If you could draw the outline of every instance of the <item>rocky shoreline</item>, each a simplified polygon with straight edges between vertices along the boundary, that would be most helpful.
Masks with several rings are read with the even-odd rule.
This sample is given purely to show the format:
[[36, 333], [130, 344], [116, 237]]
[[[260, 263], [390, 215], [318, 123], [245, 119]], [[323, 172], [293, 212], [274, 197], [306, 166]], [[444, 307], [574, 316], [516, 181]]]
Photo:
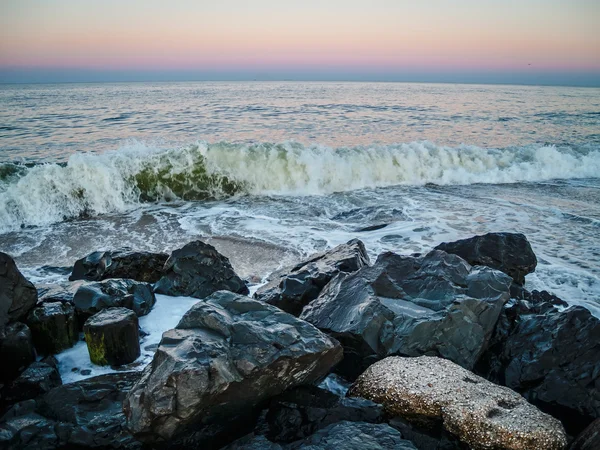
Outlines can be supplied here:
[[[590, 450], [600, 448], [600, 320], [583, 307], [573, 306], [547, 292], [525, 290], [525, 276], [535, 270], [537, 259], [524, 235], [511, 233], [493, 233], [440, 245], [427, 254], [401, 255], [386, 251], [371, 264], [363, 243], [356, 239], [272, 274], [251, 298], [247, 284], [216, 249], [203, 241], [194, 241], [168, 255], [122, 249], [95, 252], [75, 262], [69, 284], [35, 286], [25, 279], [10, 256], [0, 252], [0, 449], [94, 448], [137, 449], [187, 448], [220, 449], [509, 449]], [[149, 314], [156, 302], [155, 294], [199, 298], [174, 329], [165, 332], [151, 363], [140, 372], [119, 371], [63, 385], [54, 356], [75, 345], [84, 335], [91, 360], [96, 364], [112, 364], [115, 369], [136, 359], [140, 353], [138, 318]]]

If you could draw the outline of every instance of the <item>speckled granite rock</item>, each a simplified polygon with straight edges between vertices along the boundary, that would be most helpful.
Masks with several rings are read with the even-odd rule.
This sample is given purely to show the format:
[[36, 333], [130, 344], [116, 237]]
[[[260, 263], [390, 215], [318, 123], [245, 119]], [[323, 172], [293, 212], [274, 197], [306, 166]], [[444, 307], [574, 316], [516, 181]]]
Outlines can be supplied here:
[[[152, 362], [144, 371], [143, 377], [125, 399], [124, 408], [129, 427], [137, 437], [148, 442], [172, 441], [192, 429], [197, 442], [201, 442], [203, 429], [210, 430], [211, 426], [226, 424], [237, 417], [258, 413], [263, 402], [289, 388], [318, 381], [329, 373], [331, 369], [343, 356], [339, 343], [309, 324], [266, 303], [226, 291], [219, 291], [193, 306], [183, 317], [175, 329], [165, 332]], [[236, 433], [246, 434], [238, 427], [227, 435], [233, 439]]]
[[510, 277], [499, 271], [482, 266], [472, 267], [460, 257], [436, 250], [422, 257], [403, 256], [388, 252], [381, 254], [373, 266], [363, 268], [352, 274], [339, 274], [323, 290], [318, 298], [305, 307], [300, 317], [338, 339], [344, 347], [344, 360], [336, 370], [349, 379], [354, 379], [376, 360], [392, 355], [415, 356], [424, 355], [438, 355], [451, 360], [470, 370], [485, 348], [504, 305], [509, 298]]
[[348, 395], [363, 397], [382, 404], [388, 414], [400, 416], [414, 422], [424, 423], [441, 419], [444, 428], [474, 449], [487, 449], [498, 448], [510, 450], [562, 450], [567, 444], [566, 435], [560, 422], [531, 405], [521, 396], [507, 388], [495, 385], [449, 361], [440, 358], [423, 356], [415, 358], [389, 357], [371, 366], [362, 374], [351, 388]]
[[260, 300], [274, 305], [291, 314], [298, 316], [309, 302], [317, 298], [324, 286], [337, 274], [341, 272], [351, 273], [369, 264], [369, 259], [363, 243], [357, 239], [353, 239], [326, 252], [317, 254], [294, 266], [283, 269], [270, 276], [270, 281], [264, 286], [258, 289], [254, 297]]

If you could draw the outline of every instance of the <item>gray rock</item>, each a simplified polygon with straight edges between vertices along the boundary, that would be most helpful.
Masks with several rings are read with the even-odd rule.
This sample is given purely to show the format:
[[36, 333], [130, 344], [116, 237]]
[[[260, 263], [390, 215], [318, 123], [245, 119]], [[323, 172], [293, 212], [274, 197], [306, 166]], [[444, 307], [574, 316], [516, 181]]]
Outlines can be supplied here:
[[585, 308], [578, 306], [563, 309], [563, 302], [551, 296], [535, 295], [528, 300], [514, 300], [506, 306], [503, 316], [499, 322], [489, 348], [482, 357], [477, 369], [479, 373], [494, 382], [505, 385], [523, 395], [536, 406], [560, 419], [571, 434], [577, 434], [595, 419], [600, 418], [600, 320]]
[[340, 245], [326, 252], [318, 254], [294, 266], [283, 269], [270, 276], [270, 281], [256, 292], [255, 298], [274, 305], [291, 314], [298, 316], [309, 302], [317, 298], [324, 286], [336, 275], [341, 272], [351, 273], [369, 264], [369, 259], [363, 243], [356, 238], [344, 244]]
[[596, 450], [600, 449], [600, 419], [597, 419], [589, 425], [585, 430], [580, 433], [574, 441], [569, 448], [569, 450]]
[[383, 404], [386, 413], [424, 424], [435, 421], [442, 421], [444, 429], [474, 449], [500, 448], [510, 450], [563, 450], [567, 443], [566, 435], [560, 422], [531, 405], [521, 396], [508, 388], [495, 385], [451, 362], [440, 358], [423, 356], [415, 358], [389, 357], [369, 367], [357, 380], [348, 393], [349, 396], [359, 396]]
[[59, 302], [49, 303], [43, 302], [32, 310], [28, 315], [27, 322], [32, 332], [34, 344], [38, 352], [44, 355], [55, 354], [72, 347], [79, 339], [77, 320], [74, 307], [70, 303], [64, 302]]
[[13, 259], [5, 253], [0, 252], [0, 332], [9, 321], [18, 321], [26, 317], [29, 312], [35, 305], [37, 301], [37, 292], [33, 284], [24, 277], [18, 269]]
[[134, 361], [140, 356], [139, 329], [138, 319], [134, 312], [126, 308], [108, 308], [90, 317], [84, 324], [84, 332], [90, 359], [93, 364], [117, 366], [128, 364]]
[[4, 388], [2, 395], [3, 404], [11, 404], [25, 400], [35, 398], [49, 391], [53, 388], [61, 385], [62, 381], [59, 373], [57, 367], [45, 362], [34, 362], [12, 382]]
[[511, 233], [489, 233], [487, 234], [449, 243], [443, 243], [437, 246], [436, 249], [460, 256], [472, 265], [479, 265], [491, 267], [499, 270], [511, 276], [517, 285], [524, 285], [525, 275], [534, 271], [537, 264], [537, 259], [527, 239], [523, 234]]
[[[265, 303], [225, 291], [220, 291], [193, 306], [182, 318], [176, 329], [165, 332], [152, 362], [144, 371], [143, 377], [127, 396], [124, 405], [129, 427], [137, 437], [148, 442], [168, 441], [192, 428], [196, 433], [240, 416], [256, 414], [263, 402], [289, 388], [315, 382], [324, 377], [342, 357], [342, 349], [338, 343], [309, 324]], [[229, 431], [230, 438], [242, 430]]]
[[228, 259], [222, 255], [212, 246], [201, 241], [194, 241], [173, 252], [165, 264], [164, 269], [164, 275], [155, 285], [154, 289], [156, 293], [174, 296], [189, 296], [199, 298], [204, 298], [219, 290], [225, 290], [244, 295], [250, 293], [244, 281], [234, 272]]
[[295, 445], [290, 446], [291, 449], [313, 450], [337, 450], [341, 449], [348, 450], [417, 450], [415, 446], [409, 441], [405, 440], [398, 431], [386, 424], [376, 424], [357, 422], [342, 421], [331, 425], [318, 431], [304, 441]]
[[83, 285], [76, 291], [74, 298], [74, 305], [76, 310], [80, 316], [82, 323], [90, 316], [99, 312], [104, 309], [114, 307], [124, 307], [133, 310], [139, 317], [148, 314], [151, 310], [155, 303], [156, 299], [150, 284], [127, 279], [109, 279], [100, 282], [96, 282]]
[[35, 351], [31, 331], [25, 324], [18, 322], [14, 322], [5, 327], [3, 331], [0, 331], [0, 381], [7, 382], [12, 380], [35, 360]]
[[121, 372], [88, 379], [56, 387], [36, 401], [32, 400], [26, 401], [13, 406], [0, 421], [0, 447], [12, 450], [21, 449], [30, 449], [34, 450], [64, 448], [98, 448], [138, 449], [142, 446], [127, 431], [121, 405], [126, 393], [142, 374], [138, 372]]
[[485, 349], [503, 306], [509, 299], [510, 278], [501, 272], [485, 267], [473, 267], [458, 256], [439, 251], [433, 251], [423, 257], [407, 257], [388, 252], [380, 255], [373, 266], [363, 268], [353, 274], [339, 274], [324, 288], [319, 297], [305, 308], [301, 317], [339, 340], [344, 347], [345, 357], [337, 371], [352, 380], [374, 361], [390, 355], [438, 355], [456, 362], [466, 368], [471, 369]]
[[139, 251], [134, 251], [126, 248], [124, 249], [109, 251], [100, 251], [94, 252], [81, 259], [77, 260], [74, 266], [72, 274], [69, 278], [71, 281], [78, 280], [84, 280], [99, 281], [110, 278], [122, 278], [135, 280], [148, 283], [154, 283], [160, 279], [163, 267], [169, 256], [163, 253], [154, 253]]

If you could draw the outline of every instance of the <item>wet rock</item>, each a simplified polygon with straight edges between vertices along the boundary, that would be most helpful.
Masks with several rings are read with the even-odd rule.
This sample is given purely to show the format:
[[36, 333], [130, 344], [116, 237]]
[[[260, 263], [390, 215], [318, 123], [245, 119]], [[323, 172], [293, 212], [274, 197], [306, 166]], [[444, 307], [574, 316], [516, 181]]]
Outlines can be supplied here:
[[100, 251], [94, 252], [81, 259], [77, 260], [74, 265], [72, 275], [68, 278], [72, 281], [77, 280], [84, 280], [99, 281], [111, 278], [120, 278], [131, 279], [142, 282], [150, 283], [154, 283], [160, 279], [163, 267], [169, 256], [163, 253], [154, 253], [139, 251], [133, 251], [130, 249], [121, 249], [112, 251]]
[[352, 274], [339, 274], [324, 288], [319, 297], [304, 309], [301, 318], [332, 335], [343, 344], [345, 357], [336, 371], [350, 379], [355, 379], [364, 369], [377, 360], [390, 355], [441, 355], [471, 370], [485, 348], [504, 305], [509, 299], [510, 278], [501, 272], [485, 267], [473, 267], [458, 256], [439, 251], [433, 251], [423, 257], [400, 256], [390, 252], [380, 255], [373, 266], [363, 268]]
[[[165, 332], [152, 362], [144, 371], [143, 377], [127, 396], [124, 405], [129, 427], [136, 436], [148, 442], [170, 441], [174, 437], [192, 429], [197, 436], [215, 425], [228, 424], [228, 420], [257, 414], [263, 402], [287, 389], [300, 385], [313, 383], [325, 376], [342, 357], [342, 349], [338, 343], [309, 324], [265, 303], [225, 291], [220, 291], [193, 306], [184, 316], [176, 328]], [[223, 429], [230, 441], [248, 431], [237, 429]]]
[[155, 292], [162, 294], [174, 296], [189, 296], [197, 298], [204, 298], [219, 290], [226, 290], [241, 294], [249, 294], [248, 288], [241, 278], [235, 273], [228, 259], [222, 255], [212, 246], [201, 241], [194, 241], [173, 252], [165, 264], [164, 269], [164, 275], [155, 285]]
[[277, 272], [270, 277], [270, 282], [256, 291], [255, 298], [274, 305], [291, 314], [298, 316], [306, 305], [317, 297], [326, 284], [337, 274], [341, 272], [351, 273], [369, 264], [369, 259], [363, 243], [359, 240], [354, 239], [344, 244], [340, 245], [326, 252], [315, 255], [309, 259], [296, 265]]
[[31, 330], [35, 347], [39, 353], [45, 355], [58, 353], [73, 346], [79, 339], [77, 321], [74, 308], [70, 303], [53, 302], [55, 303], [43, 303], [32, 310], [28, 315], [27, 322]]
[[0, 332], [9, 321], [18, 321], [26, 317], [29, 312], [35, 305], [37, 301], [37, 292], [33, 284], [26, 279], [18, 269], [13, 259], [5, 253], [0, 252]]
[[482, 357], [477, 369], [479, 373], [494, 382], [505, 385], [523, 395], [532, 403], [561, 420], [569, 433], [576, 435], [596, 418], [600, 418], [600, 320], [584, 307], [576, 306], [563, 310], [560, 302], [555, 306], [556, 301], [549, 302], [533, 296], [530, 300], [513, 300], [506, 307], [502, 318], [499, 322], [489, 348]]
[[517, 285], [523, 285], [525, 281], [525, 275], [534, 271], [537, 264], [537, 259], [526, 237], [519, 233], [490, 233], [483, 235], [448, 243], [443, 243], [437, 246], [436, 249], [460, 256], [472, 265], [479, 265], [491, 267], [499, 270], [511, 276]]
[[138, 372], [122, 372], [117, 374], [110, 374], [60, 386], [53, 389], [36, 401], [31, 400], [20, 403], [11, 408], [0, 421], [0, 447], [10, 449], [51, 449], [63, 447], [70, 448], [99, 448], [139, 449], [141, 445], [127, 431], [121, 405], [126, 393], [142, 374]]
[[382, 404], [389, 415], [401, 417], [426, 428], [428, 422], [442, 421], [444, 429], [474, 449], [498, 448], [519, 450], [538, 449], [564, 449], [567, 443], [565, 431], [559, 421], [537, 409], [518, 394], [507, 388], [495, 385], [451, 362], [440, 358], [423, 356], [415, 358], [389, 357], [369, 367], [357, 380], [348, 393], [349, 396], [360, 396]]
[[275, 442], [292, 442], [306, 437], [318, 430], [331, 424], [345, 420], [354, 422], [383, 423], [383, 411], [382, 406], [365, 399], [340, 397], [330, 392], [315, 386], [301, 386], [285, 392], [271, 400], [266, 416], [265, 425], [265, 433], [269, 440]]
[[600, 419], [597, 419], [589, 425], [585, 430], [580, 433], [574, 441], [569, 448], [569, 450], [595, 450], [600, 449]]
[[35, 398], [49, 391], [53, 388], [61, 385], [62, 381], [57, 366], [40, 361], [34, 362], [12, 382], [4, 388], [2, 395], [3, 404], [10, 404], [29, 399]]
[[429, 422], [426, 429], [397, 416], [392, 418], [388, 421], [389, 425], [398, 430], [402, 434], [403, 438], [409, 440], [420, 450], [469, 450], [467, 446], [443, 428], [441, 421], [437, 421]]
[[25, 324], [18, 322], [14, 322], [5, 327], [3, 331], [0, 331], [0, 381], [7, 382], [12, 380], [35, 360], [35, 353], [31, 331]]
[[104, 309], [114, 307], [124, 307], [132, 310], [139, 316], [147, 315], [150, 312], [156, 301], [155, 295], [152, 291], [152, 286], [149, 284], [126, 279], [109, 279], [99, 282], [90, 283], [80, 287], [75, 294], [74, 299], [74, 305], [76, 310], [80, 317], [82, 323], [90, 316]]
[[137, 315], [127, 308], [108, 308], [92, 316], [85, 322], [84, 331], [90, 359], [95, 364], [117, 366], [128, 364], [136, 360], [140, 356], [139, 329]]
[[417, 450], [415, 446], [409, 441], [405, 440], [398, 431], [386, 424], [376, 424], [357, 422], [342, 421], [331, 425], [318, 431], [308, 438], [295, 448], [307, 450], [329, 450], [333, 449], [356, 450]]
[[283, 450], [284, 448], [288, 448], [288, 446], [283, 447], [276, 443], [269, 441], [265, 436], [259, 435], [249, 434], [239, 439], [223, 448], [222, 450]]
[[73, 299], [76, 292], [82, 285], [87, 283], [83, 281], [73, 282], [75, 283], [61, 284], [46, 284], [36, 285], [38, 296], [37, 307], [44, 303], [56, 303], [56, 302], [73, 304], [74, 300]]

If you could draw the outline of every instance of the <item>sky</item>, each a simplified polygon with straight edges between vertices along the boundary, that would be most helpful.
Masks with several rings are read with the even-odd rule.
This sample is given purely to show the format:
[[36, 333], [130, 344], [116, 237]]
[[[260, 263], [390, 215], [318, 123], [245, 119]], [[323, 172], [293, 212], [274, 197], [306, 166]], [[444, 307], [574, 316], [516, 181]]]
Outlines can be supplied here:
[[343, 80], [473, 82], [586, 85], [600, 86], [600, 0], [594, 0], [301, 0], [101, 0], [0, 0], [0, 82], [216, 80]]

